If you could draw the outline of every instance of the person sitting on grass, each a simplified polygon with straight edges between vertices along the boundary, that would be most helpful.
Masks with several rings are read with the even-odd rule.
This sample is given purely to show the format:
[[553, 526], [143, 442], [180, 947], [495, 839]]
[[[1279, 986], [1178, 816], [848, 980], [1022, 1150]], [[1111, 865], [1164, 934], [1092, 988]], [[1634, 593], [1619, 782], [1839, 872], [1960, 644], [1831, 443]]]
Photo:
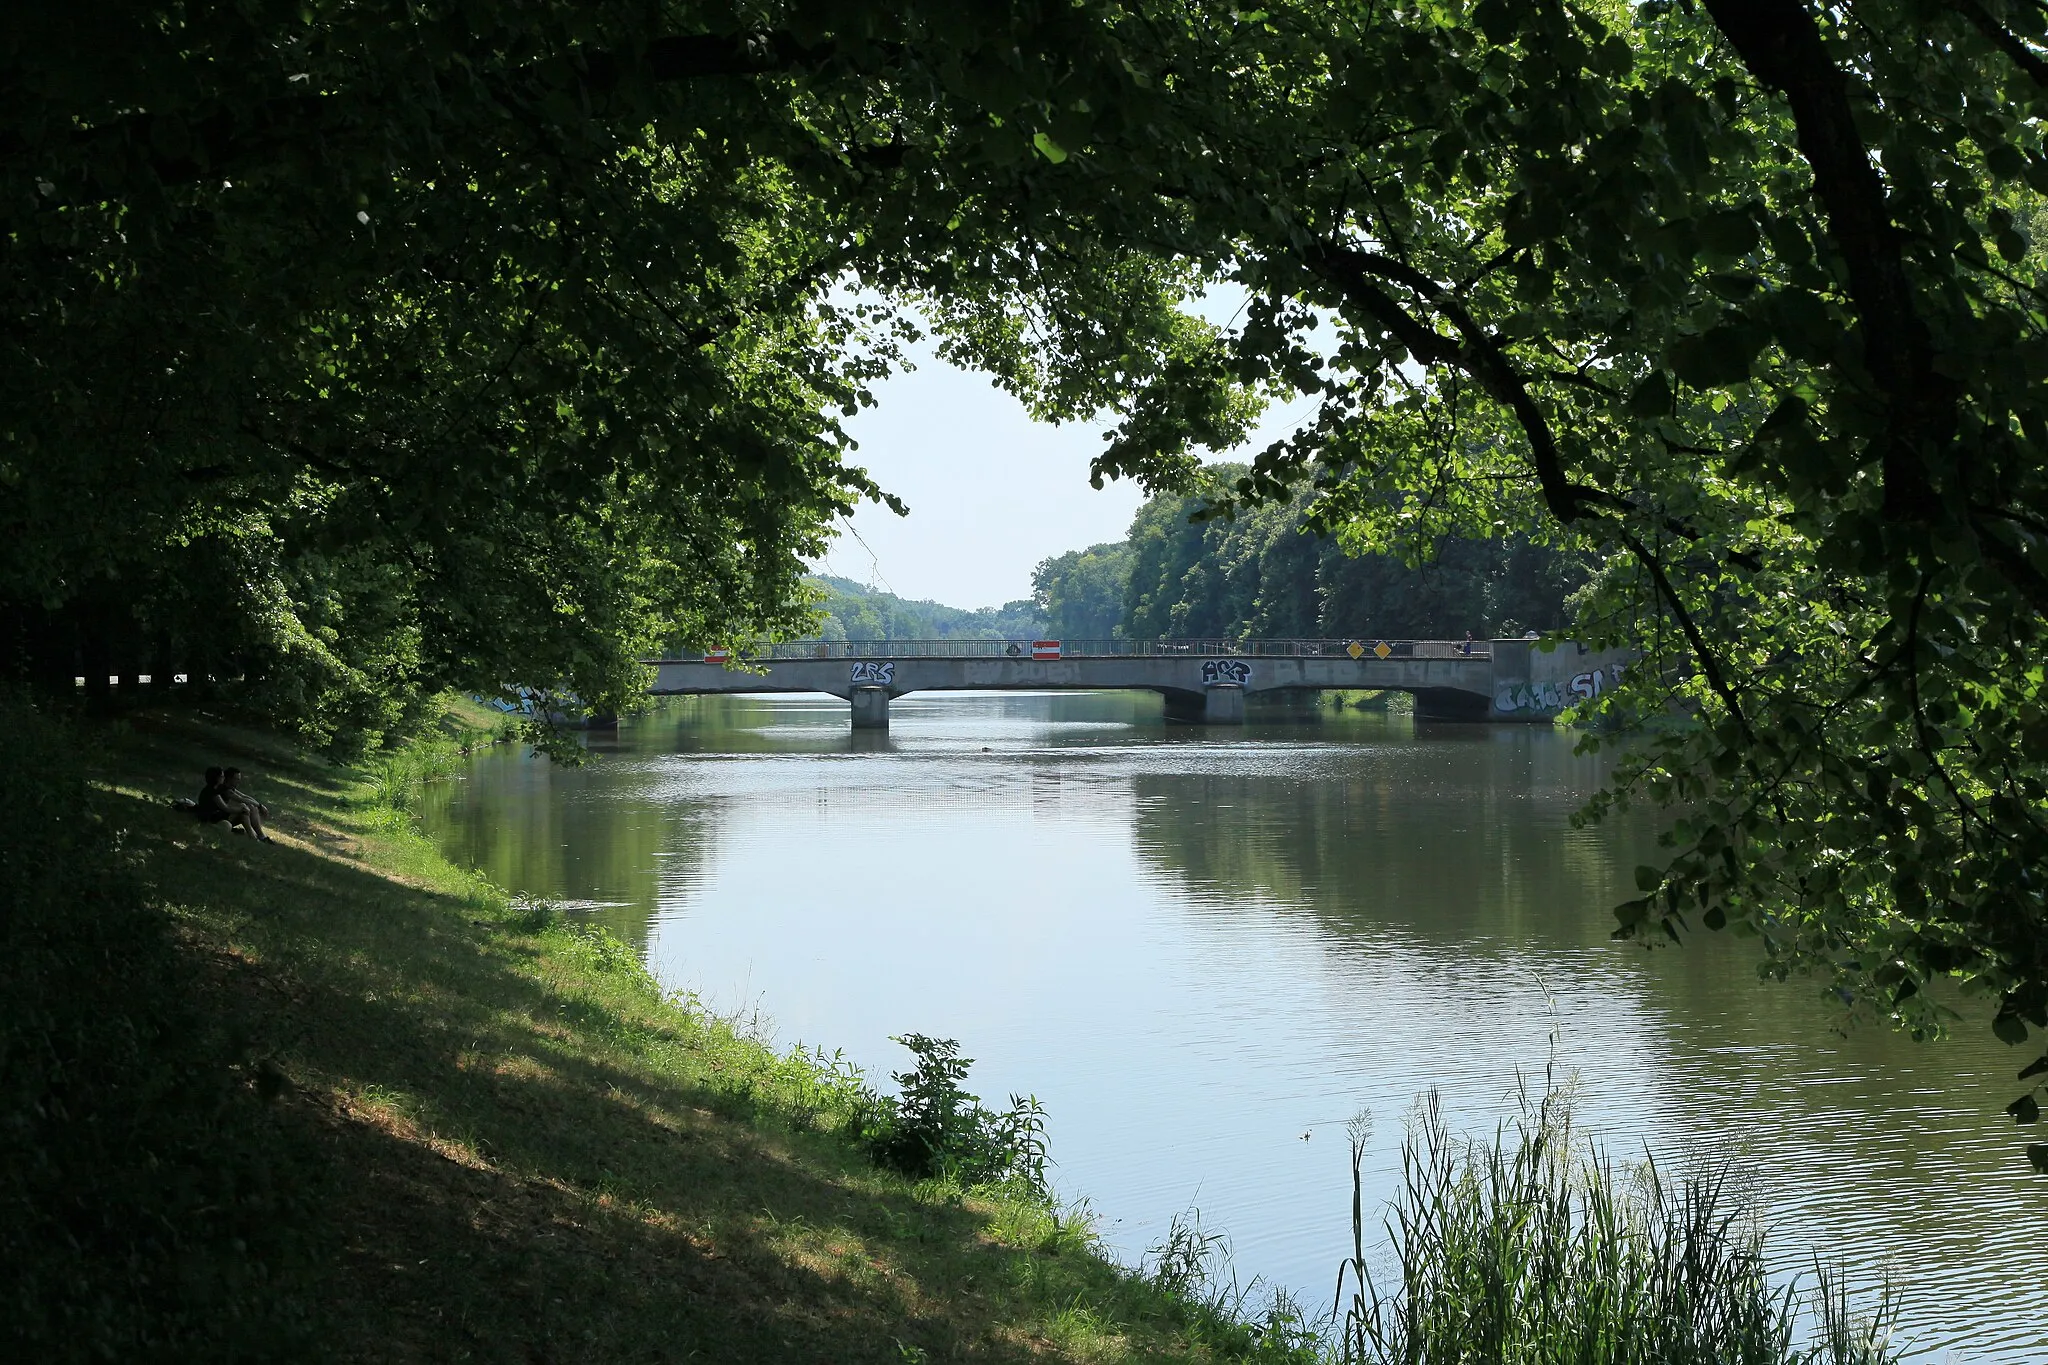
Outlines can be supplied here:
[[224, 771], [222, 787], [224, 799], [231, 806], [239, 806], [252, 833], [266, 843], [272, 840], [263, 826], [269, 817], [268, 806], [240, 790], [241, 770], [234, 767], [227, 767]]
[[228, 822], [231, 828], [250, 834], [264, 842], [272, 841], [262, 826], [268, 808], [241, 793], [238, 788], [240, 774], [238, 769], [211, 767], [205, 773], [206, 782], [194, 809], [194, 814], [203, 823]]

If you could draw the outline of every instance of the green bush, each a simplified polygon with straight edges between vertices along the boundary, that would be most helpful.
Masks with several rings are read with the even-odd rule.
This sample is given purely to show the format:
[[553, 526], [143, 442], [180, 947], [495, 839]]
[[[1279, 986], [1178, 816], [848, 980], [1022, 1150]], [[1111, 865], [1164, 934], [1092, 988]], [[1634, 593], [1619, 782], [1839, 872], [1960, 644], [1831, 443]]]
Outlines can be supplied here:
[[973, 1061], [959, 1056], [959, 1042], [912, 1033], [891, 1038], [910, 1050], [917, 1061], [909, 1071], [894, 1074], [901, 1098], [872, 1096], [861, 1124], [861, 1138], [879, 1163], [913, 1176], [947, 1178], [965, 1187], [1014, 1181], [1041, 1195], [1047, 1193], [1044, 1110], [1035, 1096], [1012, 1096], [1008, 1111], [990, 1111], [961, 1086]]

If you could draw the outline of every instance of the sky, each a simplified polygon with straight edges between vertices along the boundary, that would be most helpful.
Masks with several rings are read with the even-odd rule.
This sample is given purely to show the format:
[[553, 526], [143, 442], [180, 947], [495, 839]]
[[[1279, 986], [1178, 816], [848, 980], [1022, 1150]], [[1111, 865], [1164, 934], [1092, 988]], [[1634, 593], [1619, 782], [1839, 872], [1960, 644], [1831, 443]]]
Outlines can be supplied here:
[[[851, 458], [911, 508], [909, 517], [899, 517], [880, 504], [863, 504], [816, 569], [913, 599], [927, 599], [962, 608], [996, 606], [1031, 595], [1030, 572], [1047, 557], [1123, 537], [1145, 496], [1133, 482], [1107, 482], [1099, 492], [1088, 485], [1088, 467], [1111, 421], [1106, 417], [1055, 426], [1033, 422], [1018, 401], [997, 389], [986, 376], [954, 368], [919, 346], [914, 371], [898, 373], [872, 388], [878, 403], [845, 423], [860, 448]], [[1239, 454], [1260, 448], [1307, 415], [1308, 404], [1269, 412]], [[1197, 312], [1228, 318], [1227, 303], [1200, 299]]]
[[929, 599], [964, 608], [994, 606], [1031, 595], [1030, 572], [1042, 560], [1069, 550], [1122, 539], [1144, 496], [1134, 483], [1113, 481], [1097, 492], [1088, 485], [1088, 462], [1101, 447], [1105, 419], [1049, 426], [1032, 421], [1018, 401], [997, 389], [986, 376], [954, 368], [922, 350], [915, 371], [897, 373], [873, 388], [878, 403], [845, 423], [860, 448], [850, 459], [910, 506], [909, 517], [899, 517], [883, 505], [863, 504], [817, 569], [914, 599]]

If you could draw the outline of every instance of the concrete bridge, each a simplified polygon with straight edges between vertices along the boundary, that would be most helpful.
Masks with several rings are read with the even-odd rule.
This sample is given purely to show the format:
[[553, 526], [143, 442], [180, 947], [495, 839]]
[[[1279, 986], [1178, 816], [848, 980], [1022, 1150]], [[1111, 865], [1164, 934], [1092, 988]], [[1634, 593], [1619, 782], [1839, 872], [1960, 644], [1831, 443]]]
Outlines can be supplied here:
[[767, 647], [740, 661], [713, 655], [656, 660], [652, 695], [824, 693], [849, 699], [855, 728], [886, 728], [891, 699], [911, 692], [954, 690], [1147, 690], [1163, 694], [1169, 719], [1212, 724], [1240, 724], [1248, 695], [1340, 689], [1392, 690], [1413, 693], [1419, 718], [1487, 722], [1547, 722], [1561, 710], [1607, 690], [1627, 665], [1620, 653], [1591, 653], [1567, 641], [1546, 650], [1530, 639], [1463, 642], [1359, 640], [954, 641], [812, 642]]

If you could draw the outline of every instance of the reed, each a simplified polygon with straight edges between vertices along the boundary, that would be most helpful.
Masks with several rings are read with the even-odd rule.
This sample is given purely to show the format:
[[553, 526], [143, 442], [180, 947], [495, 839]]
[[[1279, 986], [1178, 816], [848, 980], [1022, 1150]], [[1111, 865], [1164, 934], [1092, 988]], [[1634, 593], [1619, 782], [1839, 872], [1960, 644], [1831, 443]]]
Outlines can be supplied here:
[[1671, 1178], [1651, 1162], [1621, 1171], [1573, 1139], [1568, 1101], [1553, 1089], [1496, 1132], [1493, 1142], [1459, 1142], [1449, 1135], [1435, 1094], [1425, 1100], [1403, 1146], [1403, 1189], [1388, 1216], [1399, 1282], [1382, 1293], [1367, 1262], [1361, 1171], [1369, 1127], [1353, 1126], [1353, 1252], [1340, 1269], [1333, 1315], [1341, 1360], [1359, 1365], [1693, 1365], [1888, 1365], [1897, 1358], [1884, 1340], [1884, 1311], [1872, 1322], [1853, 1318], [1841, 1283], [1823, 1273], [1811, 1308], [1821, 1327], [1810, 1345], [1793, 1344], [1805, 1306], [1797, 1284], [1773, 1288], [1766, 1270], [1762, 1233], [1722, 1167]]

